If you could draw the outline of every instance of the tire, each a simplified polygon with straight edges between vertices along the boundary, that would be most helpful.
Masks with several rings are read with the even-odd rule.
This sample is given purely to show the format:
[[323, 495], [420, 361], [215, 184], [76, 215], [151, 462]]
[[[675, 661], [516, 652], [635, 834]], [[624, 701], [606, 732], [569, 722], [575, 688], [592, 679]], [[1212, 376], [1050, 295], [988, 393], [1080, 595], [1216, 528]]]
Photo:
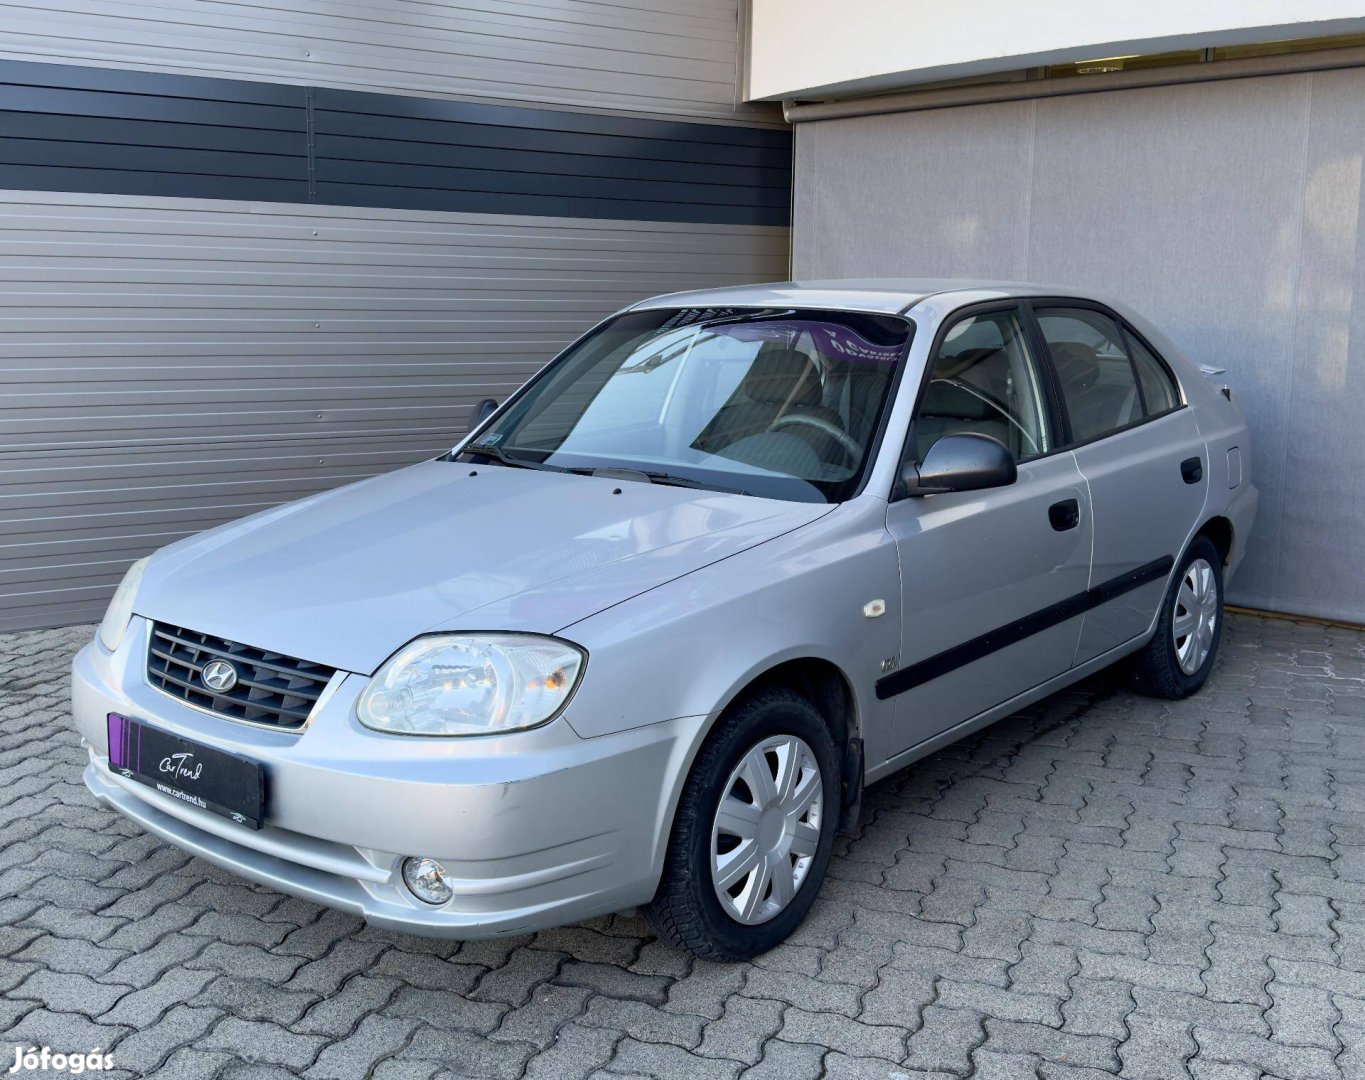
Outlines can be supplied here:
[[[1224, 623], [1222, 559], [1212, 542], [1202, 534], [1192, 541], [1168, 587], [1155, 633], [1150, 642], [1129, 661], [1134, 689], [1149, 696], [1168, 699], [1182, 699], [1198, 691], [1206, 681], [1217, 655]], [[1185, 624], [1187, 610], [1194, 618], [1195, 633], [1179, 637], [1175, 632], [1178, 618]], [[1198, 585], [1192, 575], [1204, 578], [1204, 588], [1211, 590], [1212, 600], [1200, 602]], [[1190, 652], [1184, 646], [1199, 634], [1206, 634], [1206, 653], [1196, 644]]]
[[[810, 911], [827, 870], [839, 820], [840, 757], [827, 724], [808, 699], [785, 687], [754, 692], [731, 706], [708, 736], [684, 784], [666, 853], [660, 887], [643, 912], [660, 938], [699, 957], [717, 961], [743, 961], [768, 950], [787, 938]], [[753, 858], [758, 863], [727, 889], [725, 902], [716, 878], [724, 872], [738, 872]], [[760, 762], [768, 767], [767, 813], [757, 812], [764, 799], [749, 787], [748, 776], [761, 785]], [[787, 799], [778, 787], [792, 769], [791, 762], [799, 763]], [[728, 821], [753, 835], [748, 841], [726, 831]], [[786, 872], [795, 878], [789, 897], [782, 896]], [[730, 812], [723, 821], [718, 816], [723, 798]], [[732, 811], [744, 809], [743, 821]], [[811, 800], [802, 812], [802, 799]]]

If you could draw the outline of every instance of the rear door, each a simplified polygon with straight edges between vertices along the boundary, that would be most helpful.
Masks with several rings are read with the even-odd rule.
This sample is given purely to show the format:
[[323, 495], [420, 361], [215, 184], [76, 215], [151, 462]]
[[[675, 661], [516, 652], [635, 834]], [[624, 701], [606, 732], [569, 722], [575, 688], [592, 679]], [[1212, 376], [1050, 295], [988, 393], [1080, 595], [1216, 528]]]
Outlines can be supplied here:
[[1109, 310], [1083, 301], [1034, 301], [1036, 325], [1051, 361], [1064, 407], [1067, 443], [1087, 484], [1094, 518], [1094, 550], [1087, 611], [1075, 662], [1084, 663], [1144, 633], [1156, 614], [1170, 574], [1202, 510], [1206, 495], [1208, 462], [1192, 410], [1184, 405], [1175, 379], [1153, 351]]

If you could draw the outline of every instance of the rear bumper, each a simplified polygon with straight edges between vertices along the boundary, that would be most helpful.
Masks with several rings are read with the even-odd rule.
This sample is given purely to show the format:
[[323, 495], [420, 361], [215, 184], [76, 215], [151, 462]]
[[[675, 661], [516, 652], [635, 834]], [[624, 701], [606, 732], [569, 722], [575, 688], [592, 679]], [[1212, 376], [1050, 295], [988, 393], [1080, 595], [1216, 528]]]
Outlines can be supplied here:
[[[135, 619], [119, 652], [111, 655], [94, 642], [79, 653], [73, 664], [73, 712], [90, 757], [83, 778], [96, 798], [172, 844], [242, 876], [296, 896], [358, 914], [374, 924], [413, 933], [460, 938], [522, 933], [631, 907], [649, 900], [657, 885], [672, 809], [704, 719], [670, 720], [599, 738], [582, 740], [563, 719], [536, 730], [499, 737], [436, 739], [384, 735], [363, 729], [354, 718], [353, 702], [367, 680], [340, 674], [302, 732], [286, 733], [239, 724], [200, 711], [151, 689], [142, 677], [146, 625]], [[109, 771], [105, 716], [115, 711], [263, 763], [267, 779], [266, 826], [255, 832]], [[454, 878], [453, 900], [436, 908], [413, 898], [401, 880], [400, 862], [409, 854], [438, 858]]]
[[1255, 520], [1259, 498], [1258, 489], [1254, 483], [1245, 482], [1234, 491], [1228, 505], [1227, 513], [1232, 525], [1233, 544], [1224, 571], [1225, 582], [1233, 578], [1245, 555], [1247, 543]]

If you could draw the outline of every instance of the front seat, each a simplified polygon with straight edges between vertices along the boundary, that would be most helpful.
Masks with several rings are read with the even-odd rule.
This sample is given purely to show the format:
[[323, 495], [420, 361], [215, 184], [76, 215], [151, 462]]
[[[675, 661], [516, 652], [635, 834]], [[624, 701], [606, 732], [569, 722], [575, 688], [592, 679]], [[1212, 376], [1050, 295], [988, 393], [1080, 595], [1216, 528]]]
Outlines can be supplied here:
[[[809, 356], [780, 342], [766, 342], [760, 348], [751, 367], [736, 389], [695, 441], [694, 446], [703, 452], [716, 453], [738, 440], [769, 431], [779, 418], [793, 414], [809, 416], [834, 424], [839, 430], [845, 429], [838, 413], [822, 404], [823, 391], [818, 369]], [[831, 437], [810, 425], [793, 424], [782, 429], [809, 442], [823, 461], [839, 460], [831, 455], [831, 444], [838, 445]]]
[[926, 389], [919, 416], [916, 420], [914, 436], [918, 459], [922, 461], [932, 445], [945, 435], [966, 432], [988, 435], [998, 440], [1017, 457], [1019, 453], [1018, 439], [1013, 436], [1010, 425], [998, 409], [983, 398], [957, 384], [943, 380], [933, 380]]

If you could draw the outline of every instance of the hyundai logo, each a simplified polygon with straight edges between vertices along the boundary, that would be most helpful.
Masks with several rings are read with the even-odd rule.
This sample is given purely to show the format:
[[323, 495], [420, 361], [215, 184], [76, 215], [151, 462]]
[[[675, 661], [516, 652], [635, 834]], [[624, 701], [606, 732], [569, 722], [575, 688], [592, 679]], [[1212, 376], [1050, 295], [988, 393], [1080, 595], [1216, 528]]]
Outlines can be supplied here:
[[214, 659], [205, 665], [201, 673], [202, 682], [210, 689], [217, 692], [224, 693], [231, 690], [238, 682], [239, 674], [235, 666], [229, 661], [222, 659]]

